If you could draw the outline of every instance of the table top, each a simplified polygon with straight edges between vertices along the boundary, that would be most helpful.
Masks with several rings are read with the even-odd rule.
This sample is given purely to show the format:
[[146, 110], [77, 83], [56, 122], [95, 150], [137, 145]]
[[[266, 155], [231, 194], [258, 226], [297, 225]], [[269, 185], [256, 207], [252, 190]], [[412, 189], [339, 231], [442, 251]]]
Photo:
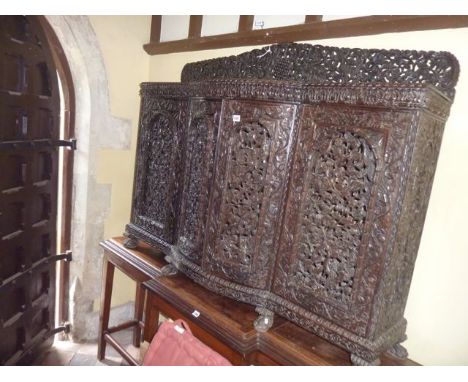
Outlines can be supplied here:
[[[161, 268], [167, 264], [164, 260], [164, 255], [158, 250], [140, 241], [137, 249], [133, 250], [128, 249], [123, 246], [124, 237], [115, 237], [101, 243], [110, 261], [128, 273], [133, 273], [133, 277], [141, 281], [149, 289], [171, 303], [180, 312], [193, 318], [193, 311], [198, 311], [197, 323], [207, 331], [216, 336], [237, 351], [244, 354], [254, 351], [259, 351], [272, 357], [285, 364], [304, 365], [351, 365], [349, 353], [337, 346], [275, 314], [273, 327], [265, 333], [258, 333], [254, 328], [253, 323], [258, 316], [254, 306], [222, 296], [199, 285], [180, 272], [172, 276], [162, 276]], [[384, 353], [381, 357], [381, 364], [385, 366], [392, 366], [419, 365], [410, 359], [401, 360]]]

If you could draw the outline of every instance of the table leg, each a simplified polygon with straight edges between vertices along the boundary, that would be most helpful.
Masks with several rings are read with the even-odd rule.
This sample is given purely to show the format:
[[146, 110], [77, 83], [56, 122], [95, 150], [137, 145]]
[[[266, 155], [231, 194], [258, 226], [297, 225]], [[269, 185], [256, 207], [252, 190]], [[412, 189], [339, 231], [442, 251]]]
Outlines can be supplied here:
[[[141, 282], [137, 282], [135, 301], [135, 306], [134, 317], [138, 322], [142, 321], [145, 298], [146, 291]], [[133, 340], [133, 345], [136, 347], [140, 347], [141, 339], [141, 329], [139, 325], [134, 327]]]
[[99, 361], [105, 358], [106, 342], [104, 338], [104, 333], [108, 330], [111, 300], [113, 284], [113, 280], [115, 265], [108, 261], [107, 256], [104, 256], [103, 265], [102, 290], [101, 288], [101, 305], [99, 321], [98, 348], [98, 352], [97, 357]]
[[159, 307], [157, 303], [155, 303], [155, 299], [153, 293], [148, 289], [147, 295], [145, 319], [144, 332], [143, 340], [148, 342], [152, 341], [153, 337], [157, 331], [159, 326], [159, 318], [160, 314]]

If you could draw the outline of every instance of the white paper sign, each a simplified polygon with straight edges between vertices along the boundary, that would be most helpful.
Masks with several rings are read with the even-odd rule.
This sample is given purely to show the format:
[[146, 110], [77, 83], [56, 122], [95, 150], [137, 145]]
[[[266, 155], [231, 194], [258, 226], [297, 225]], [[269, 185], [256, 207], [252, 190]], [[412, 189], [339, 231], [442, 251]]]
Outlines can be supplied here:
[[236, 115], [236, 114], [232, 116], [233, 122], [240, 122], [241, 118], [240, 115]]
[[193, 316], [197, 318], [200, 316], [200, 312], [196, 310], [195, 309], [192, 313], [192, 317]]

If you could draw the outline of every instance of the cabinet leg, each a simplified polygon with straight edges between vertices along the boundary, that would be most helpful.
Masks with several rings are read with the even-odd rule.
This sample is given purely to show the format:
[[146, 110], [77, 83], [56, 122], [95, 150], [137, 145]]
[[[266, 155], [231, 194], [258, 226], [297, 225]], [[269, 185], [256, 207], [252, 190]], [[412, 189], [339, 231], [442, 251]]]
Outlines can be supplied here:
[[255, 312], [259, 313], [259, 317], [255, 320], [254, 325], [255, 330], [259, 332], [266, 332], [272, 327], [274, 320], [274, 313], [271, 311], [267, 309], [261, 307], [257, 307]]
[[362, 358], [362, 357], [355, 354], [351, 354], [351, 361], [353, 365], [358, 366], [376, 366], [380, 365], [381, 362], [379, 357], [377, 356], [374, 358], [370, 360]]
[[126, 238], [123, 243], [124, 247], [130, 249], [136, 249], [138, 246], [138, 242], [137, 238], [130, 234], [126, 233], [124, 233], [124, 235]]

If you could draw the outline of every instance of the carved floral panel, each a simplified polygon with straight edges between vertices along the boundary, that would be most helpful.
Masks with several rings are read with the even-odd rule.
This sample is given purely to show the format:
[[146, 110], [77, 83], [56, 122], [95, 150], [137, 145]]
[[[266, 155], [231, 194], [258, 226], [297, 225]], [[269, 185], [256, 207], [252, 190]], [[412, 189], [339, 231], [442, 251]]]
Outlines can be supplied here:
[[[299, 137], [292, 169], [291, 182], [273, 289], [274, 293], [360, 334], [365, 334], [369, 320], [371, 303], [386, 253], [386, 245], [391, 241], [393, 224], [396, 218], [396, 198], [400, 185], [396, 171], [404, 171], [405, 153], [402, 148], [411, 124], [411, 115], [404, 113], [395, 113], [346, 107], [306, 106], [301, 117]], [[392, 117], [401, 123], [392, 125]]]
[[253, 102], [227, 101], [223, 104], [222, 119], [218, 141], [216, 169], [209, 209], [207, 237], [203, 260], [203, 269], [228, 279], [254, 287], [263, 288], [267, 287], [274, 260], [276, 243], [275, 239], [279, 229], [290, 150], [291, 140], [296, 109], [296, 105]]
[[187, 133], [185, 155], [184, 185], [181, 206], [181, 213], [178, 234], [178, 250], [197, 264], [201, 263], [209, 195], [210, 193], [216, 143], [221, 107], [221, 101], [198, 99], [193, 99], [191, 103], [189, 127]]
[[319, 296], [332, 299], [343, 304], [348, 304], [351, 298], [357, 261], [363, 236], [364, 226], [367, 220], [367, 212], [373, 184], [377, 159], [372, 146], [366, 139], [372, 132], [357, 130], [338, 130], [331, 128], [318, 128], [315, 133], [314, 142], [309, 159], [310, 164], [305, 175], [305, 189], [302, 197], [300, 229], [297, 239], [298, 256], [292, 272], [293, 282], [309, 290]]
[[427, 114], [422, 114], [418, 129], [413, 132], [411, 139], [412, 152], [411, 157], [411, 165], [406, 169], [408, 176], [406, 187], [406, 195], [398, 230], [392, 255], [388, 258], [386, 266], [387, 271], [382, 278], [381, 296], [376, 307], [377, 312], [373, 318], [374, 335], [380, 335], [386, 332], [396, 322], [403, 317], [419, 245], [422, 233], [432, 185], [437, 164], [437, 160], [443, 133], [443, 121], [432, 117]]
[[146, 231], [158, 237], [168, 243], [173, 243], [174, 239], [178, 212], [178, 199], [180, 191], [181, 163], [181, 148], [183, 144], [183, 128], [185, 119], [187, 101], [176, 99], [160, 99], [143, 99], [142, 113], [140, 124], [140, 139], [134, 197], [135, 208], [133, 215], [133, 222]]

